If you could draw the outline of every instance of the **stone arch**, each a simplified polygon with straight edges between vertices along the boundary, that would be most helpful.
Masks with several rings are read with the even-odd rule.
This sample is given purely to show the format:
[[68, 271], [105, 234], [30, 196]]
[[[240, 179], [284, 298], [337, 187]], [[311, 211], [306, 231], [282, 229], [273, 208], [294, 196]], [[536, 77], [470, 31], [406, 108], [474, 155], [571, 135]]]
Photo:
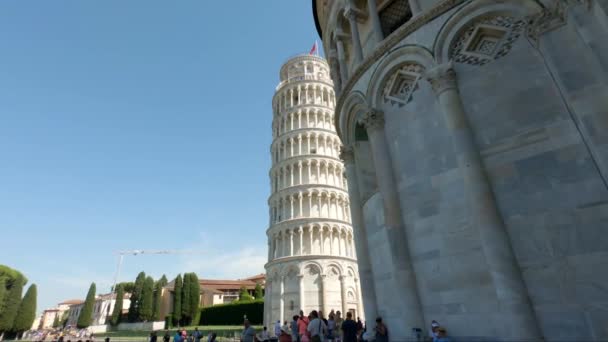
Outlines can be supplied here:
[[324, 275], [328, 276], [329, 274], [330, 268], [335, 268], [338, 276], [342, 276], [344, 274], [344, 270], [343, 266], [338, 263], [334, 262], [330, 262], [325, 265], [325, 270]]
[[[431, 52], [427, 49], [418, 45], [406, 45], [393, 50], [377, 65], [372, 74], [367, 91], [367, 98], [372, 108], [379, 108], [382, 103], [381, 98], [385, 94], [382, 90], [389, 80], [394, 77], [397, 72], [403, 67], [407, 65], [418, 65], [423, 69], [429, 69], [436, 65], [435, 61]], [[410, 80], [414, 82], [418, 80]]]
[[447, 63], [450, 59], [450, 48], [455, 40], [472, 24], [480, 18], [492, 15], [501, 15], [521, 18], [538, 13], [543, 9], [537, 1], [529, 0], [509, 0], [498, 3], [493, 0], [481, 0], [472, 2], [463, 7], [451, 15], [441, 28], [434, 43], [433, 49], [437, 64]]
[[359, 120], [360, 116], [364, 114], [369, 108], [365, 95], [361, 92], [357, 91], [352, 91], [344, 102], [340, 116], [342, 118], [338, 123], [337, 127], [339, 135], [344, 139], [344, 145], [352, 145], [355, 141], [355, 129]]

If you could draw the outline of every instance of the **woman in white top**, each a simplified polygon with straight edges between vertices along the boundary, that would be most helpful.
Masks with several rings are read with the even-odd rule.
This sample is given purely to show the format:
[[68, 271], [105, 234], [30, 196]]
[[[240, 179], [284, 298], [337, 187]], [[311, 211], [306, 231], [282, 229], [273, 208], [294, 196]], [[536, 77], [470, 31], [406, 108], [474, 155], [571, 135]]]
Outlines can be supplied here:
[[320, 319], [317, 310], [312, 310], [311, 315], [312, 319], [308, 325], [307, 330], [310, 334], [311, 338], [311, 342], [320, 342], [324, 341], [324, 337], [327, 333], [327, 327], [324, 322]]

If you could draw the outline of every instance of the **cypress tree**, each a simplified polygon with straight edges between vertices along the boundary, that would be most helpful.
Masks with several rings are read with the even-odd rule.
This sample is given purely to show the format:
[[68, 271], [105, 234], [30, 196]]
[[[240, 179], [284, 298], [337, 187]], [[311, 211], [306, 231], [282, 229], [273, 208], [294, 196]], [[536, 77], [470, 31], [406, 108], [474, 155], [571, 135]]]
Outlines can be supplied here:
[[138, 308], [140, 321], [147, 321], [152, 320], [153, 316], [154, 287], [154, 281], [152, 277], [148, 276], [145, 280], [142, 290], [140, 304]]
[[200, 299], [200, 285], [198, 277], [195, 273], [190, 273], [190, 279], [188, 288], [189, 290], [188, 313], [187, 319], [189, 324], [197, 324], [193, 321], [197, 314], [199, 309]]
[[[13, 331], [19, 333], [29, 330], [32, 326], [36, 315], [37, 293], [37, 288], [35, 284], [29, 286], [22, 300], [14, 322]], [[59, 321], [58, 315], [56, 315], [56, 319]]]
[[173, 324], [178, 327], [180, 324], [182, 312], [182, 292], [183, 284], [181, 275], [178, 274], [174, 282], [174, 290], [173, 313], [172, 312], [173, 319]]
[[23, 289], [26, 279], [19, 275], [15, 278], [13, 278], [5, 295], [2, 311], [0, 314], [0, 333], [7, 331], [11, 331], [13, 327], [16, 316], [20, 306]]
[[162, 291], [163, 287], [167, 285], [167, 279], [165, 275], [163, 274], [161, 278], [157, 281], [155, 285], [154, 302], [154, 320], [157, 321], [163, 321], [165, 317], [161, 317], [162, 295]]
[[260, 283], [256, 283], [255, 289], [254, 292], [254, 298], [257, 299], [263, 299], [264, 295], [263, 296], [263, 291], [262, 287]]
[[93, 312], [95, 301], [96, 286], [95, 283], [92, 283], [88, 291], [84, 304], [77, 321], [77, 327], [80, 329], [86, 328], [91, 325], [93, 317]]
[[134, 286], [133, 291], [130, 298], [130, 305], [128, 315], [129, 322], [137, 322], [139, 318], [139, 307], [141, 299], [141, 294], [145, 282], [146, 276], [144, 272], [140, 272], [137, 277]]
[[123, 286], [119, 284], [117, 287], [115, 303], [112, 314], [110, 322], [112, 326], [116, 326], [119, 324], [122, 317], [122, 313], [124, 294], [124, 290]]
[[191, 274], [186, 272], [183, 277], [182, 294], [182, 301], [181, 305], [182, 309], [182, 322], [184, 325], [188, 325], [190, 316], [190, 311], [189, 313], [190, 305], [190, 294]]

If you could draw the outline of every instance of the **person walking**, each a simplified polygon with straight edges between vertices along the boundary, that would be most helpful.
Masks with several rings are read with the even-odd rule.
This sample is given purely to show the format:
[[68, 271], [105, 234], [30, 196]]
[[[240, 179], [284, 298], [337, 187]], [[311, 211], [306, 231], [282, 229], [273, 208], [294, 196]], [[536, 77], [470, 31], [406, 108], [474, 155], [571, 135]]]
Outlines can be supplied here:
[[300, 340], [298, 332], [298, 322], [299, 316], [295, 315], [292, 317], [291, 328], [292, 340], [295, 342], [300, 342]]
[[430, 336], [433, 340], [438, 336], [437, 331], [440, 325], [436, 320], [432, 320], [431, 325], [430, 332], [429, 330]]
[[255, 337], [256, 333], [255, 330], [251, 325], [248, 319], [245, 319], [243, 324], [244, 328], [242, 332], [240, 341], [243, 342], [254, 342], [258, 339]]
[[445, 328], [441, 327], [437, 327], [436, 332], [436, 337], [433, 338], [433, 342], [451, 342], [451, 340], [447, 336], [447, 332]]
[[307, 330], [310, 334], [311, 342], [320, 342], [324, 341], [324, 337], [327, 333], [327, 326], [319, 316], [319, 314], [315, 309], [311, 313], [311, 317], [312, 319], [308, 325]]
[[343, 319], [341, 315], [341, 311], [340, 313], [339, 309], [336, 313], [335, 318], [335, 325], [334, 336], [336, 341], [340, 341], [341, 342], [342, 335], [342, 331], [341, 327], [344, 320]]
[[377, 342], [387, 342], [389, 341], [388, 334], [388, 330], [386, 326], [383, 322], [381, 317], [378, 317], [376, 320], [375, 334]]
[[192, 336], [194, 340], [194, 342], [200, 342], [203, 335], [201, 331], [199, 331], [198, 327], [195, 327], [195, 329], [193, 333], [192, 332]]
[[153, 342], [157, 342], [157, 333], [154, 331], [153, 330], [150, 334], [150, 340], [148, 341]]
[[342, 335], [342, 342], [357, 342], [357, 324], [352, 318], [352, 313], [347, 311], [346, 316], [346, 320], [343, 321], [341, 325]]
[[307, 327], [309, 323], [309, 320], [307, 316], [304, 316], [303, 311], [300, 311], [300, 316], [297, 323], [298, 327], [298, 333], [300, 340], [300, 342], [304, 342], [305, 339], [308, 340], [307, 331]]
[[182, 342], [182, 335], [180, 330], [177, 330], [175, 336], [174, 334], [173, 342]]
[[258, 338], [259, 341], [264, 342], [268, 342], [270, 339], [270, 337], [266, 326], [264, 326], [262, 331]]
[[275, 337], [279, 337], [281, 333], [281, 324], [280, 320], [276, 320], [278, 321], [274, 324], [274, 331]]
[[[169, 330], [165, 330], [165, 332], [163, 336], [163, 342], [170, 342], [170, 335], [168, 331]], [[108, 342], [110, 341], [105, 341]]]
[[334, 310], [332, 310], [329, 315], [329, 317], [326, 324], [328, 329], [327, 338], [328, 340], [333, 341], [335, 338], [335, 332], [336, 326], [335, 319], [335, 315], [333, 311]]

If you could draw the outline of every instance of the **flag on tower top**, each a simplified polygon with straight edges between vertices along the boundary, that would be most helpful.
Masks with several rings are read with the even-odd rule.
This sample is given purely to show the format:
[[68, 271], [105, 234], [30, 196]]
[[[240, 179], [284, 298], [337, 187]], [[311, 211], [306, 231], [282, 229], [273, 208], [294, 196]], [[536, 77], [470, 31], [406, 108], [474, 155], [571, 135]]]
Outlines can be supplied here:
[[318, 55], [317, 50], [318, 50], [317, 47], [317, 41], [315, 41], [315, 42], [311, 49], [309, 53], [309, 55]]

